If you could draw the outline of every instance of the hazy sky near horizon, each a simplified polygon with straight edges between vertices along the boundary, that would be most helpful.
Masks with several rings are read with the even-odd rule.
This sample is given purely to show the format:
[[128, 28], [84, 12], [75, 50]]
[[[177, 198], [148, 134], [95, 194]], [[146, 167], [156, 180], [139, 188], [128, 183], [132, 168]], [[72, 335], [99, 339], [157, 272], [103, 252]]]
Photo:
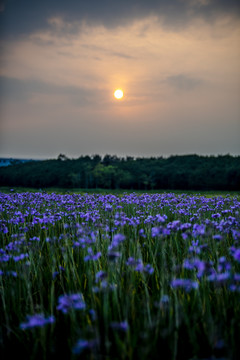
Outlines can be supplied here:
[[[48, 1], [22, 0], [0, 1], [0, 157], [43, 158], [55, 158], [61, 153], [74, 158], [87, 154], [106, 154], [142, 156], [167, 156], [173, 154], [240, 154], [240, 1], [236, 0], [126, 0], [119, 1], [105, 0], [74, 1], [56, 0]], [[116, 100], [112, 94], [119, 87], [125, 92], [122, 100]]]

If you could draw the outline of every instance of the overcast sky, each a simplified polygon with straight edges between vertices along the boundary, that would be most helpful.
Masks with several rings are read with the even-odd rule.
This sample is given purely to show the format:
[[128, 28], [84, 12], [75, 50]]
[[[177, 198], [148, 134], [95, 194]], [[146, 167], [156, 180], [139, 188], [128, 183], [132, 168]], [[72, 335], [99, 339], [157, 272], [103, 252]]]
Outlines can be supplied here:
[[[120, 0], [67, 0], [14, 0], [0, 1], [0, 157], [43, 158], [56, 158], [61, 152], [73, 159], [83, 155], [101, 154], [144, 156], [168, 156], [172, 154], [227, 154], [240, 155], [240, 0]], [[114, 99], [113, 92], [120, 87], [125, 94], [121, 100]]]

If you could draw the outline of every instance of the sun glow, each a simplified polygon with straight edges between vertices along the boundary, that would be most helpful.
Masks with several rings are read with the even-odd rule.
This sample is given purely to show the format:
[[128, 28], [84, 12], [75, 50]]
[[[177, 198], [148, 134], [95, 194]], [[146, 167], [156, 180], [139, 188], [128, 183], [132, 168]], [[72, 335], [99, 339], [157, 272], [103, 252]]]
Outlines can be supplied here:
[[117, 89], [116, 91], [115, 89], [114, 95], [116, 99], [121, 99], [123, 96], [123, 91], [121, 89]]

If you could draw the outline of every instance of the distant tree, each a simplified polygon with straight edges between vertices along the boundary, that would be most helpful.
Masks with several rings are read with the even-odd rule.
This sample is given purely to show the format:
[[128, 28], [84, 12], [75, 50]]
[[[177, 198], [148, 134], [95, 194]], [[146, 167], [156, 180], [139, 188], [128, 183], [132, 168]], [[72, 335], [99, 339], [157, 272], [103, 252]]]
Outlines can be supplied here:
[[58, 187], [67, 187], [92, 188], [96, 187], [107, 188], [140, 189], [176, 189], [185, 190], [189, 189], [196, 190], [240, 190], [240, 156], [232, 156], [228, 155], [220, 156], [200, 156], [196, 155], [174, 156], [167, 158], [138, 158], [134, 159], [133, 157], [119, 158], [115, 155], [107, 155], [102, 158], [98, 155], [88, 156], [82, 156], [77, 159], [68, 159], [64, 154], [60, 154], [56, 160], [33, 161], [17, 163], [13, 165], [4, 167], [0, 167], [0, 186], [20, 186], [41, 188], [53, 186]]
[[97, 155], [93, 155], [92, 158], [93, 163], [96, 164], [100, 163], [102, 159], [101, 160], [101, 156], [100, 156], [96, 154]]
[[61, 161], [64, 161], [69, 160], [67, 156], [64, 154], [59, 154], [57, 159]]
[[97, 164], [92, 173], [95, 179], [95, 181], [96, 187], [109, 188], [115, 188], [116, 176], [116, 171], [115, 167], [111, 165], [105, 166], [102, 164]]

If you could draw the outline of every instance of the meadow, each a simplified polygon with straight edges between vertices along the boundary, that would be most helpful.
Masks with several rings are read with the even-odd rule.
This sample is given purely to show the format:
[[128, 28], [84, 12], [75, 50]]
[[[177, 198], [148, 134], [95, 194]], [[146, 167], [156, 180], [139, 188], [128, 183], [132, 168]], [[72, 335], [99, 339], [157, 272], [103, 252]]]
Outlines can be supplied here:
[[181, 193], [64, 193], [39, 191], [31, 192], [1, 191], [0, 196], [0, 355], [2, 359], [9, 359], [16, 355], [25, 359], [123, 359], [164, 359], [169, 360], [240, 359], [240, 195], [213, 195]]

